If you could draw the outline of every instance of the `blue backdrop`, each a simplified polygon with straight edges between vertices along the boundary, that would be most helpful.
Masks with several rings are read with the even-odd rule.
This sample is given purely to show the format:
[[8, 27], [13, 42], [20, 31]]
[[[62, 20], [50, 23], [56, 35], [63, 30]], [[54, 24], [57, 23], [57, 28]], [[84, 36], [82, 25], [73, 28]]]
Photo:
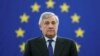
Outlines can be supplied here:
[[100, 22], [100, 1], [98, 0], [0, 0], [0, 56], [22, 56], [23, 54], [25, 42], [29, 39], [32, 38], [39, 36], [43, 35], [42, 34], [39, 28], [38, 23], [39, 18], [42, 12], [48, 11], [53, 12], [57, 15], [58, 15], [60, 22], [59, 26], [58, 35], [75, 40], [75, 41], [77, 44], [77, 48], [79, 56], [100, 56]]

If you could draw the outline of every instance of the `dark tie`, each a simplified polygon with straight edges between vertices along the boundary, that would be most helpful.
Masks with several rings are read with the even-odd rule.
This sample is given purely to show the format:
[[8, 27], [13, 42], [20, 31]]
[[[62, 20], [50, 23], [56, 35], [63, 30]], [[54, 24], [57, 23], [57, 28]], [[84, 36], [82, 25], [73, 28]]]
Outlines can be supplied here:
[[49, 56], [53, 56], [53, 49], [52, 44], [53, 40], [48, 40], [49, 44], [48, 46]]

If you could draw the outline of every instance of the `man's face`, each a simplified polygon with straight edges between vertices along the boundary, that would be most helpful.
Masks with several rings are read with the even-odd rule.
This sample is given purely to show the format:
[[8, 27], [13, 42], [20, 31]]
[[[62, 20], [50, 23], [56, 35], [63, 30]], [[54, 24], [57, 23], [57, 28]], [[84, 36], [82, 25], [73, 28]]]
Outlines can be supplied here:
[[46, 19], [43, 19], [40, 25], [40, 28], [42, 32], [46, 37], [50, 38], [54, 37], [57, 33], [58, 25], [58, 23], [54, 16], [51, 16]]

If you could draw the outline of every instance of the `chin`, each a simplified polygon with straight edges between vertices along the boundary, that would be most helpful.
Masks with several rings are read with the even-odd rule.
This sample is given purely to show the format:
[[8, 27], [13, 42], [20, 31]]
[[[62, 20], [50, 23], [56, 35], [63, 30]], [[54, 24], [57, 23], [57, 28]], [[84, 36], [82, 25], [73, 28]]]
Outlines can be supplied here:
[[52, 35], [46, 35], [46, 37], [51, 38], [52, 38], [56, 35], [54, 34]]

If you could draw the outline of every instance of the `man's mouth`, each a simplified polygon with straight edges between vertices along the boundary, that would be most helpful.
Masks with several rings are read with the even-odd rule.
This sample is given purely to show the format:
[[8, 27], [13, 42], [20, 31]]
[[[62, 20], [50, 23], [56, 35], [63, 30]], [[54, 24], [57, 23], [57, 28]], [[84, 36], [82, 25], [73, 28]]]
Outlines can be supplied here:
[[48, 32], [54, 32], [54, 30], [48, 30]]

